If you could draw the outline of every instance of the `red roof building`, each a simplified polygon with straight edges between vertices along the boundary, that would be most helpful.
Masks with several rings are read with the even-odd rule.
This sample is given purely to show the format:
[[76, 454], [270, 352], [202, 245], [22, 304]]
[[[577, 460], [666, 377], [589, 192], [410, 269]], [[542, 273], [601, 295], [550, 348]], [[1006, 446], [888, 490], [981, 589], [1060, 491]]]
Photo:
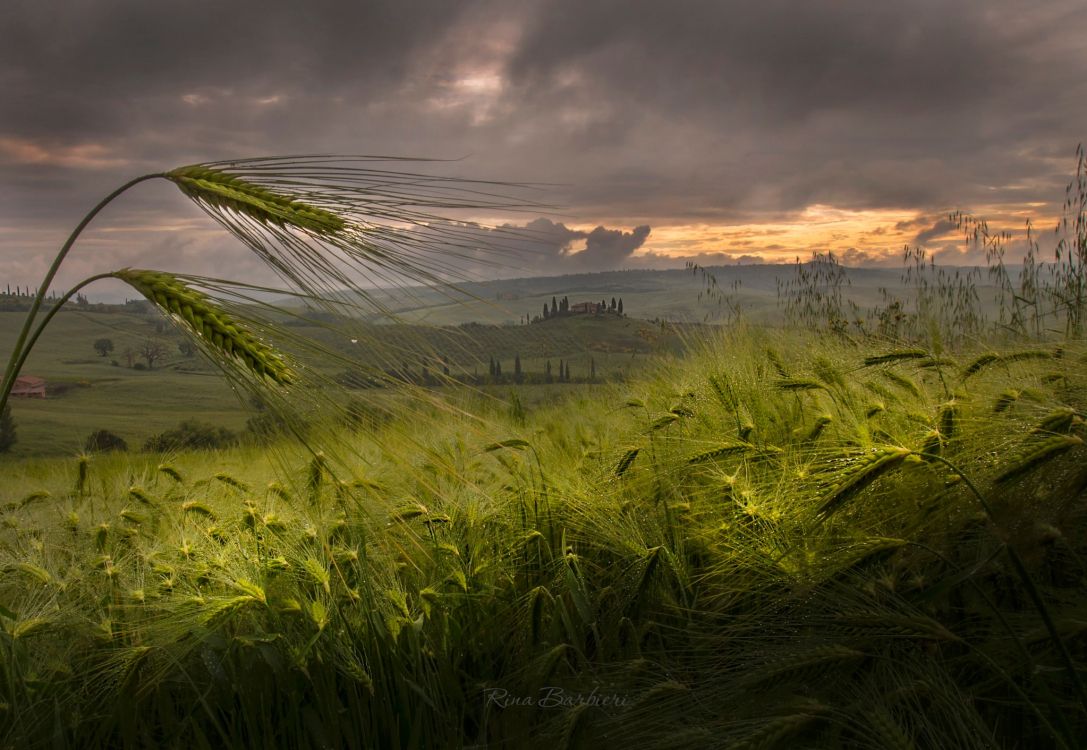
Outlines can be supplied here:
[[16, 396], [32, 398], [46, 398], [46, 384], [43, 378], [31, 376], [22, 376], [17, 378], [11, 392], [11, 396]]

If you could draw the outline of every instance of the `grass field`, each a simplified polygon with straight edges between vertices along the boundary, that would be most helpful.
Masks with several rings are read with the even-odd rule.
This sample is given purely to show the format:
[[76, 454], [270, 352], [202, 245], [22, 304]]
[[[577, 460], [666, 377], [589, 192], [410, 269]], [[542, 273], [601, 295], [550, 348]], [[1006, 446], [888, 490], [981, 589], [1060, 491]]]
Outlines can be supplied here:
[[0, 718], [4, 746], [155, 747], [963, 747], [1081, 747], [1087, 735], [1087, 704], [1082, 693], [1087, 645], [1082, 592], [1087, 582], [1085, 431], [1087, 351], [1081, 343], [985, 346], [939, 353], [838, 337], [741, 327], [702, 342], [623, 383], [574, 388], [553, 404], [543, 399], [518, 414], [485, 395], [453, 407], [421, 390], [375, 431], [329, 430], [325, 440], [208, 452], [35, 459], [5, 466], [0, 552]]
[[[38, 455], [75, 455], [92, 432], [104, 428], [122, 437], [135, 450], [149, 438], [192, 418], [240, 432], [254, 412], [245, 394], [237, 395], [218, 369], [199, 353], [187, 358], [177, 347], [185, 337], [156, 314], [82, 312], [75, 310], [58, 315], [37, 345], [22, 372], [45, 378], [51, 387], [47, 399], [13, 399], [12, 408], [19, 441], [2, 460], [19, 460]], [[556, 381], [560, 360], [570, 368], [572, 380], [585, 381], [594, 369], [600, 382], [629, 377], [659, 353], [676, 351], [683, 345], [672, 330], [639, 319], [584, 316], [525, 326], [476, 325], [458, 328], [365, 326], [368, 333], [351, 335], [395, 341], [415, 341], [420, 351], [435, 350], [446, 352], [455, 376], [487, 376], [489, 357], [501, 361], [508, 386], [485, 386], [484, 391], [506, 395], [513, 386], [527, 404], [550, 398], [570, 388], [512, 383], [515, 356], [520, 356], [527, 381], [542, 380], [549, 361]], [[370, 349], [349, 344], [347, 337], [316, 326], [294, 326], [291, 334], [323, 343], [344, 358], [357, 357], [359, 364], [381, 365]], [[130, 368], [125, 350], [136, 352], [146, 340], [161, 341], [168, 354], [150, 370]], [[23, 313], [0, 311], [0, 351], [12, 347]], [[92, 345], [99, 338], [110, 338], [115, 348], [107, 357], [99, 356]], [[327, 376], [335, 377], [347, 368], [343, 362], [327, 364]], [[137, 352], [131, 362], [144, 365]]]
[[[244, 426], [247, 415], [240, 401], [215, 367], [200, 357], [186, 358], [176, 349], [180, 336], [155, 332], [159, 317], [124, 314], [85, 314], [74, 312], [58, 315], [31, 355], [23, 373], [44, 378], [50, 386], [64, 388], [62, 393], [51, 392], [47, 399], [12, 399], [12, 412], [17, 426], [18, 441], [12, 449], [11, 458], [58, 453], [73, 455], [81, 450], [86, 436], [96, 429], [108, 429], [124, 437], [135, 448], [150, 436], [176, 425], [182, 418], [193, 417], [236, 429]], [[124, 349], [137, 347], [150, 336], [162, 340], [173, 351], [153, 370], [136, 370], [125, 366]], [[7, 351], [13, 344], [23, 313], [8, 312], [0, 314], [0, 348]], [[115, 351], [108, 357], [99, 357], [92, 344], [98, 338], [111, 338]]]

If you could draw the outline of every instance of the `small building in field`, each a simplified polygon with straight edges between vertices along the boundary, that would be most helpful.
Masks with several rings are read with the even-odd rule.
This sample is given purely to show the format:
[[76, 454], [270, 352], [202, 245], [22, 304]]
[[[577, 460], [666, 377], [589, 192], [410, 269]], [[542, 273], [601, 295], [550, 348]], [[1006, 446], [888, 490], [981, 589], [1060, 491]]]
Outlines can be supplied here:
[[21, 376], [16, 379], [11, 392], [11, 396], [16, 396], [32, 398], [46, 398], [46, 383], [43, 378], [32, 376]]
[[582, 302], [580, 303], [576, 303], [570, 306], [570, 312], [573, 314], [593, 314], [598, 313], [599, 303], [591, 302]]

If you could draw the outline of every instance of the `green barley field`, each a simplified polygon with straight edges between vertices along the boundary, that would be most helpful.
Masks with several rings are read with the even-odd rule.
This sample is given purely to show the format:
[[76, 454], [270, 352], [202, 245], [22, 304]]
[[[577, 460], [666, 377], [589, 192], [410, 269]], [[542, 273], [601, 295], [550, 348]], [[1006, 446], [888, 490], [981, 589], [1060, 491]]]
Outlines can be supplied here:
[[[12, 748], [1081, 748], [1087, 746], [1087, 283], [1087, 187], [1082, 187], [1072, 237], [1055, 258], [1007, 268], [998, 253], [985, 271], [940, 269], [912, 250], [901, 287], [857, 302], [834, 256], [813, 255], [776, 291], [777, 322], [748, 319], [707, 273], [705, 293], [733, 310], [726, 321], [682, 325], [618, 315], [507, 325], [374, 325], [345, 317], [260, 318], [258, 304], [217, 303], [193, 290], [210, 282], [136, 271], [149, 299], [170, 315], [65, 308], [24, 369], [64, 388], [42, 401], [15, 400], [11, 413], [18, 440], [0, 461], [0, 744]], [[166, 175], [211, 205], [318, 242], [348, 236], [338, 215], [201, 165]], [[170, 345], [139, 369], [139, 347], [156, 337]], [[98, 338], [111, 338], [111, 352], [95, 352]], [[16, 339], [5, 319], [5, 348]]]
[[6, 746], [155, 747], [532, 747], [1078, 747], [1084, 735], [1085, 586], [1087, 349], [1075, 342], [934, 353], [739, 326], [692, 345], [692, 352], [630, 382], [582, 389], [517, 417], [494, 408], [482, 417], [421, 396], [376, 430], [335, 433], [335, 457], [285, 439], [267, 446], [162, 454], [131, 452], [6, 463], [0, 560], [3, 737]]

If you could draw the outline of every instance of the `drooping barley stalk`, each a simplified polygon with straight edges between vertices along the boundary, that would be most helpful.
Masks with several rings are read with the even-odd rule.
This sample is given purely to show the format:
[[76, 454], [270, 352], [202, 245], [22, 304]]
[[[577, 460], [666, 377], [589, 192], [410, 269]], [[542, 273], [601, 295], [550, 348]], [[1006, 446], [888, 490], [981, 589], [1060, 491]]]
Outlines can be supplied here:
[[166, 178], [178, 185], [182, 192], [197, 202], [219, 211], [229, 211], [247, 216], [258, 222], [277, 226], [282, 228], [293, 227], [318, 234], [331, 236], [345, 228], [345, 220], [337, 214], [272, 191], [223, 171], [200, 165], [194, 165], [173, 170], [165, 174]]
[[295, 375], [285, 362], [283, 356], [262, 342], [206, 295], [186, 284], [176, 276], [170, 273], [133, 269], [122, 269], [111, 276], [126, 282], [159, 308], [181, 322], [213, 352], [218, 354], [221, 359], [239, 361], [259, 377], [264, 377], [280, 385], [287, 385], [293, 382]]
[[871, 452], [850, 462], [842, 472], [836, 476], [832, 484], [820, 499], [817, 516], [824, 519], [828, 517], [849, 499], [884, 475], [897, 468], [911, 453], [910, 449], [899, 447], [885, 447]]
[[865, 357], [863, 365], [867, 367], [914, 359], [921, 359], [930, 356], [929, 352], [923, 349], [910, 349], [904, 350], [894, 351], [879, 355], [874, 355]]
[[1082, 446], [1084, 441], [1076, 435], [1054, 435], [1041, 441], [1031, 449], [1019, 457], [999, 474], [994, 480], [998, 483], [1007, 482], [1031, 471], [1059, 455], [1075, 447]]
[[511, 202], [499, 193], [510, 185], [430, 176], [377, 168], [377, 157], [318, 156], [253, 159], [192, 165], [136, 177], [107, 195], [79, 223], [56, 256], [40, 284], [8, 361], [0, 388], [0, 412], [5, 407], [15, 381], [29, 353], [47, 323], [79, 289], [96, 280], [112, 277], [127, 280], [162, 308], [185, 321], [214, 354], [241, 361], [251, 372], [281, 385], [291, 382], [291, 373], [269, 348], [212, 307], [207, 297], [178, 285], [176, 277], [128, 270], [92, 276], [70, 289], [38, 323], [37, 316], [56, 274], [82, 231], [107, 205], [130, 188], [153, 179], [169, 180], [258, 255], [278, 275], [317, 303], [360, 299], [386, 313], [382, 305], [364, 291], [366, 286], [401, 286], [410, 280], [445, 289], [458, 276], [457, 260], [469, 257], [477, 261], [498, 250], [504, 251], [502, 230], [488, 233], [474, 223], [444, 219], [436, 210], [488, 209], [503, 210], [530, 205], [524, 202]]

